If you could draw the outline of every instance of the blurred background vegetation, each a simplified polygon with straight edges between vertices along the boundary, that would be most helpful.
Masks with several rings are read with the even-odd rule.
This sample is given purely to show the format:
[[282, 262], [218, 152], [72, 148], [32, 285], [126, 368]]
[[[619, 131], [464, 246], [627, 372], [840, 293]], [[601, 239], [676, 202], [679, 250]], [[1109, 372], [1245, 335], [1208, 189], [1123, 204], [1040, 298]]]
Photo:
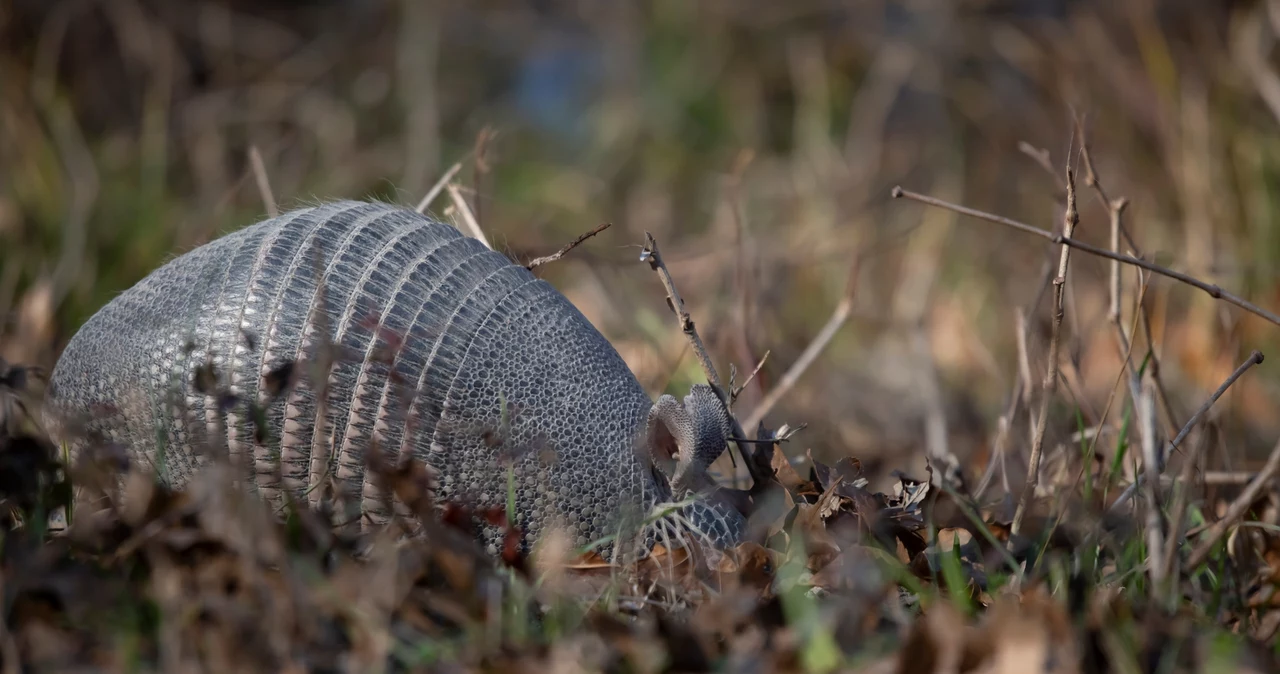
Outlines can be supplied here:
[[[1280, 191], [1280, 79], [1272, 53], [1280, 27], [1280, 2], [993, 0], [590, 1], [419, 0], [2, 0], [0, 18], [0, 357], [50, 368], [60, 347], [96, 309], [170, 257], [266, 214], [247, 157], [257, 148], [282, 209], [323, 199], [371, 197], [414, 205], [456, 161], [465, 197], [494, 246], [521, 260], [543, 255], [603, 221], [615, 226], [540, 273], [565, 292], [617, 347], [650, 392], [681, 391], [702, 376], [666, 307], [656, 277], [638, 258], [645, 231], [653, 232], [722, 373], [734, 363], [741, 379], [768, 349], [770, 358], [737, 405], [747, 415], [822, 328], [856, 272], [852, 317], [766, 421], [809, 425], [788, 450], [831, 458], [848, 455], [919, 473], [923, 446], [938, 442], [981, 469], [1019, 374], [1017, 315], [1034, 300], [1051, 245], [1001, 228], [888, 198], [894, 184], [1057, 230], [1062, 220], [1061, 170], [1072, 153], [1074, 114], [1082, 115], [1097, 169], [1110, 195], [1128, 198], [1127, 223], [1145, 254], [1274, 309], [1280, 308]], [[1178, 426], [1254, 347], [1279, 359], [1277, 328], [1162, 278], [1147, 291], [1156, 351]], [[1068, 442], [1078, 423], [1097, 424], [1121, 362], [1107, 319], [1106, 263], [1077, 254], [1069, 286], [1062, 389], [1051, 421], [1051, 442]], [[1213, 408], [1221, 430], [1213, 464], [1237, 468], [1272, 445], [1280, 429], [1280, 372], [1269, 359]], [[1082, 186], [1080, 239], [1107, 244], [1107, 208]], [[1029, 312], [1028, 351], [1032, 372], [1042, 372], [1048, 332], [1047, 301]], [[1013, 420], [1013, 452], [1027, 451], [1026, 411]], [[446, 195], [431, 207], [440, 217], [455, 217]], [[1019, 145], [1048, 152], [1049, 172]]]

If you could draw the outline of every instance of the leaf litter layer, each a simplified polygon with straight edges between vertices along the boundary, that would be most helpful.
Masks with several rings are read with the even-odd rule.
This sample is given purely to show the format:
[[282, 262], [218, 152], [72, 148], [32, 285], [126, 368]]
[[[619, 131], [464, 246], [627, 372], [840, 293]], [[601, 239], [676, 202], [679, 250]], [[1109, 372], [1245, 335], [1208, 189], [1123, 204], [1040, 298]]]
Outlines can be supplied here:
[[[1130, 516], [1108, 518], [1103, 504], [1116, 473], [1096, 470], [1081, 492], [1054, 485], [1055, 500], [1036, 499], [1018, 534], [1012, 533], [1012, 494], [976, 500], [958, 471], [900, 474], [888, 492], [872, 492], [859, 460], [789, 459], [773, 431], [759, 426], [752, 459], [768, 461], [767, 481], [752, 488], [745, 499], [751, 518], [750, 540], [733, 550], [658, 549], [649, 560], [626, 566], [611, 566], [589, 551], [571, 551], [552, 533], [529, 555], [511, 545], [497, 557], [486, 555], [473, 537], [476, 520], [511, 527], [502, 511], [476, 513], [432, 499], [432, 473], [421, 463], [371, 466], [409, 512], [381, 531], [332, 524], [344, 506], [335, 490], [323, 490], [318, 510], [303, 504], [280, 511], [235, 484], [233, 466], [217, 459], [184, 489], [165, 488], [144, 467], [130, 465], [122, 448], [99, 443], [67, 465], [27, 412], [36, 407], [25, 368], [7, 366], [0, 494], [4, 523], [2, 580], [7, 613], [0, 639], [6, 671], [639, 671], [974, 672], [1275, 671], [1274, 638], [1280, 619], [1280, 548], [1273, 495], [1259, 495], [1233, 533], [1231, 546], [1217, 545], [1203, 565], [1183, 572], [1165, 592], [1151, 582], [1141, 529]], [[1211, 515], [1197, 511], [1187, 523], [1204, 536]], [[1194, 539], [1177, 550], [1185, 558]]]

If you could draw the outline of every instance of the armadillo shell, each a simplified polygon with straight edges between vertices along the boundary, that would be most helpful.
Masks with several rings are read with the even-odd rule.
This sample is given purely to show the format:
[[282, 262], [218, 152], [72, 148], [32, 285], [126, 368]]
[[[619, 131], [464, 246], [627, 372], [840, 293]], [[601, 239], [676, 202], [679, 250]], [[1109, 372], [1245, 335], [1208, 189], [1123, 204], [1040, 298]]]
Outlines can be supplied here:
[[[655, 498], [648, 471], [633, 449], [651, 402], [613, 347], [564, 296], [520, 266], [451, 227], [406, 209], [385, 204], [342, 201], [290, 212], [226, 235], [176, 258], [106, 304], [70, 341], [53, 372], [46, 409], [55, 430], [80, 419], [82, 431], [65, 437], [75, 452], [92, 436], [126, 445], [139, 460], [155, 463], [163, 479], [181, 485], [208, 459], [208, 441], [222, 437], [249, 481], [273, 500], [285, 489], [302, 499], [317, 478], [330, 475], [376, 519], [385, 518], [391, 502], [365, 474], [366, 451], [415, 456], [437, 469], [441, 497], [474, 506], [502, 506], [514, 495], [518, 524], [534, 537], [554, 523], [566, 527], [580, 546], [612, 532], [621, 508]], [[291, 364], [298, 378], [281, 393], [266, 384]], [[324, 371], [326, 343], [333, 363]]]

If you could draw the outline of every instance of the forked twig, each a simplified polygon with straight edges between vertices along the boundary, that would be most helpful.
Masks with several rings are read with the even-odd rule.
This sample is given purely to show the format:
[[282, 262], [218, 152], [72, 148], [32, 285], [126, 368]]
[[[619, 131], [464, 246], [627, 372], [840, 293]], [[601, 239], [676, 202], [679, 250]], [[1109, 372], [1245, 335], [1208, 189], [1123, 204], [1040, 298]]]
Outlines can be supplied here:
[[1239, 519], [1256, 499], [1262, 490], [1280, 470], [1280, 442], [1273, 449], [1264, 467], [1244, 489], [1230, 505], [1223, 517], [1210, 527], [1204, 540], [1191, 554], [1187, 561], [1186, 570], [1192, 570], [1204, 563], [1216, 544], [1225, 534], [1229, 526]]
[[951, 203], [941, 199], [909, 191], [897, 186], [891, 192], [892, 198], [906, 198], [922, 203], [951, 210], [958, 213], [1004, 225], [1022, 232], [1037, 235], [1052, 243], [1064, 245], [1093, 255], [1126, 263], [1181, 282], [1201, 290], [1213, 297], [1234, 305], [1280, 327], [1279, 316], [1215, 285], [1205, 282], [1183, 273], [1175, 271], [1143, 259], [1117, 253], [1065, 236], [1053, 233], [1019, 221]]
[[474, 238], [478, 240], [488, 248], [492, 248], [475, 218], [473, 213], [455, 184], [451, 182], [446, 185], [446, 189], [449, 193], [453, 201], [455, 206], [458, 210], [464, 223]]
[[[1110, 250], [1120, 254], [1120, 239], [1123, 238], [1136, 257], [1142, 257], [1142, 252], [1124, 224], [1123, 216], [1129, 201], [1123, 197], [1110, 199], [1096, 172], [1082, 118], [1077, 114], [1075, 122], [1077, 135], [1081, 138], [1080, 155], [1085, 171], [1085, 182], [1094, 190], [1099, 202], [1108, 210], [1110, 229]], [[1156, 356], [1150, 324], [1144, 304], [1137, 308], [1142, 314], [1147, 347], [1150, 354], [1148, 367], [1160, 397], [1170, 433], [1174, 433], [1178, 423], [1160, 371], [1159, 360]], [[1119, 299], [1121, 287], [1120, 261], [1112, 259], [1110, 266], [1109, 292], [1110, 306], [1110, 318], [1115, 327], [1121, 352], [1127, 351], [1127, 342], [1137, 334], [1132, 331], [1126, 337], [1119, 315]]]
[[593, 237], [611, 226], [611, 223], [606, 222], [587, 232], [582, 234], [553, 254], [537, 258], [525, 265], [525, 268], [531, 271], [537, 267], [559, 260], [566, 254], [589, 238]]
[[[1263, 362], [1264, 356], [1260, 351], [1256, 350], [1245, 360], [1236, 369], [1201, 406], [1186, 423], [1175, 438], [1169, 444], [1162, 455], [1162, 464], [1187, 436], [1203, 416], [1230, 387], [1246, 372], [1254, 366]], [[1142, 476], [1138, 476], [1117, 498], [1109, 509], [1112, 514], [1116, 513], [1128, 499], [1132, 497], [1142, 482]]]
[[766, 350], [762, 357], [749, 375], [741, 385], [734, 385], [732, 371], [730, 378], [730, 399], [735, 402], [738, 397], [754, 379], [758, 374], [767, 360], [771, 353], [771, 350]]
[[[1065, 312], [1064, 308], [1066, 276], [1069, 268], [1070, 246], [1062, 245], [1057, 274], [1053, 281], [1054, 289], [1054, 308], [1045, 377], [1042, 383], [1042, 394], [1026, 479], [1011, 526], [1011, 533], [1020, 533], [1021, 525], [1039, 482], [1039, 469], [1042, 456], [1050, 402], [1057, 385], [1058, 371], [1058, 357], [1061, 339], [1061, 325]], [[1079, 221], [1077, 209], [1073, 171], [1068, 166], [1066, 174], [1067, 203], [1063, 218], [1063, 239], [1069, 239]]]
[[770, 477], [764, 473], [759, 461], [755, 461], [755, 448], [747, 449], [755, 443], [748, 440], [741, 426], [731, 412], [731, 402], [703, 343], [692, 318], [686, 309], [668, 269], [662, 259], [657, 243], [652, 234], [646, 231], [646, 242], [640, 259], [648, 263], [657, 274], [667, 294], [668, 304], [676, 316], [682, 332], [686, 335], [708, 382], [723, 405], [730, 422], [733, 441], [744, 460], [755, 484], [764, 486]]
[[462, 167], [462, 162], [457, 162], [450, 167], [441, 177], [417, 205], [414, 210], [420, 214], [425, 213], [430, 205], [446, 187], [452, 180]]

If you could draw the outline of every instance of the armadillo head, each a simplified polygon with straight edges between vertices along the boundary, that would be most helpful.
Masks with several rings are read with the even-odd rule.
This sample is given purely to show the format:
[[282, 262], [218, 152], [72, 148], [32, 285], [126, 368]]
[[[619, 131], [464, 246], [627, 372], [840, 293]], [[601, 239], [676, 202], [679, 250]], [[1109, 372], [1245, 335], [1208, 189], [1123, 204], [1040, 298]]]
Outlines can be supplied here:
[[645, 435], [646, 450], [660, 477], [665, 480], [675, 501], [693, 498], [693, 502], [681, 509], [681, 519], [700, 536], [721, 547], [730, 547], [737, 544], [745, 527], [742, 515], [726, 504], [712, 499], [703, 499], [716, 485], [707, 470], [725, 449], [731, 426], [727, 411], [709, 385], [694, 385], [682, 402], [668, 394], [661, 395], [649, 411]]

